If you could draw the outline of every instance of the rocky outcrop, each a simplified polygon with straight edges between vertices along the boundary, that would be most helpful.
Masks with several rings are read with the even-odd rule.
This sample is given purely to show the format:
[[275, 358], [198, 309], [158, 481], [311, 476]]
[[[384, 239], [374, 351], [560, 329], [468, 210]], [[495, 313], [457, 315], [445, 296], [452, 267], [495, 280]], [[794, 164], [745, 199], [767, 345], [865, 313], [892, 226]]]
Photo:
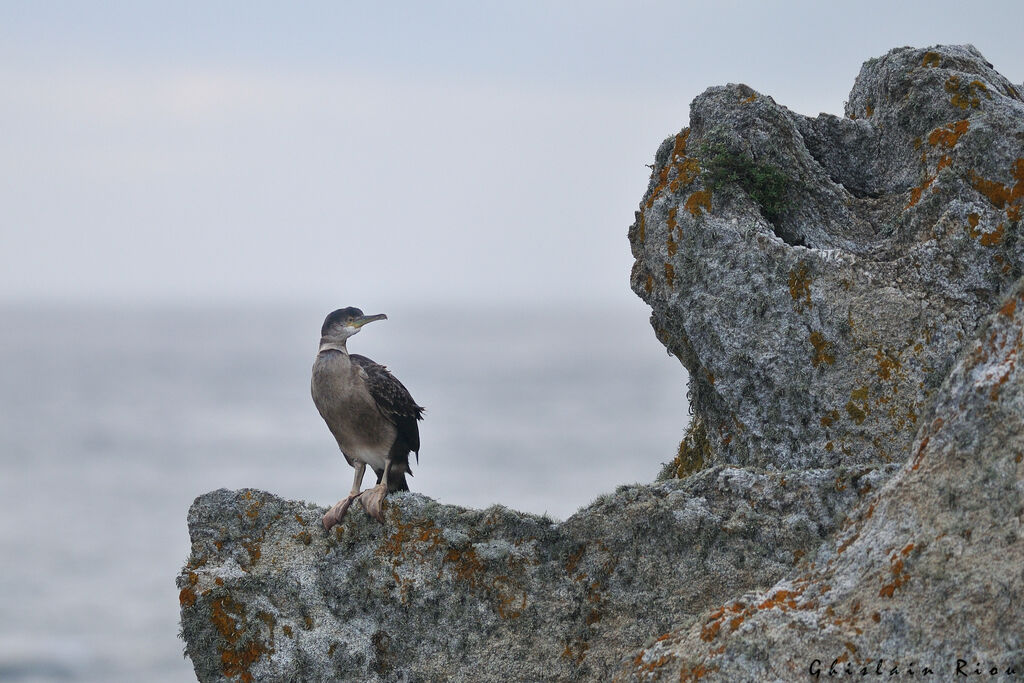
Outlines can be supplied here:
[[211, 492], [197, 499], [188, 514], [193, 553], [179, 578], [183, 628], [188, 652], [202, 681], [229, 678], [320, 680], [580, 680], [605, 678], [619, 666], [622, 655], [716, 603], [757, 586], [770, 585], [835, 532], [852, 502], [884, 481], [883, 473], [869, 467], [837, 476], [832, 472], [760, 473], [717, 466], [683, 481], [621, 488], [561, 524], [499, 507], [481, 511], [441, 505], [417, 493], [389, 496], [384, 526], [355, 513], [328, 535], [318, 523], [325, 509], [252, 490]]
[[[689, 370], [691, 404], [702, 419], [693, 423], [714, 462], [777, 469], [902, 462], [926, 411], [958, 352], [973, 336], [981, 318], [997, 308], [1003, 293], [1020, 277], [1024, 244], [1017, 238], [1024, 188], [1022, 99], [1016, 89], [969, 46], [899, 50], [865, 63], [850, 96], [846, 119], [824, 114], [808, 119], [741, 84], [712, 88], [693, 101], [690, 126], [661, 144], [648, 190], [629, 234], [635, 257], [631, 286], [653, 309], [652, 322], [660, 340]], [[687, 453], [677, 465], [688, 468]]]
[[1024, 386], [1016, 362], [1024, 337], [1024, 246], [1017, 238], [1024, 199], [1024, 100], [972, 47], [901, 48], [863, 65], [844, 118], [798, 116], [744, 85], [712, 88], [693, 101], [690, 126], [662, 144], [630, 238], [636, 260], [631, 285], [652, 306], [655, 333], [688, 369], [694, 418], [677, 456], [654, 485], [622, 487], [561, 523], [500, 508], [477, 511], [443, 505], [415, 493], [389, 497], [384, 526], [354, 514], [328, 535], [317, 522], [325, 509], [252, 490], [211, 492], [197, 499], [188, 514], [193, 553], [178, 578], [186, 650], [201, 680], [559, 680], [652, 679], [788, 680], [830, 667], [913, 667], [955, 673], [956, 660], [1024, 671], [1022, 656]]
[[951, 372], [924, 418], [904, 467], [881, 488], [861, 502], [835, 539], [813, 561], [769, 589], [736, 597], [704, 612], [696, 622], [664, 634], [639, 652], [619, 674], [625, 680], [692, 680], [705, 676], [719, 680], [799, 680], [817, 672], [851, 678], [930, 675], [932, 680], [954, 680], [959, 672], [1005, 681], [1024, 675], [1024, 369], [1024, 289], [1023, 281], [987, 322]]

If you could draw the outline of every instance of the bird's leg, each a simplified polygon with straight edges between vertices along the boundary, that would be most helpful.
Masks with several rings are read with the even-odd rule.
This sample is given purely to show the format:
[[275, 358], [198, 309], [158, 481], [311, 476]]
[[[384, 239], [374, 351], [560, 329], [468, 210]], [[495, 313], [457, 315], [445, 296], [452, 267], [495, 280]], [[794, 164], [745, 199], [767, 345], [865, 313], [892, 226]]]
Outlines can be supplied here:
[[322, 521], [325, 530], [329, 531], [334, 526], [340, 523], [350, 506], [360, 495], [360, 489], [366, 466], [364, 462], [357, 462], [355, 466], [355, 474], [352, 489], [350, 493], [347, 497], [336, 504], [323, 516]]
[[378, 521], [383, 523], [382, 503], [388, 492], [388, 479], [392, 463], [390, 459], [385, 461], [385, 466], [381, 480], [374, 488], [366, 490], [359, 499], [361, 504], [369, 515]]

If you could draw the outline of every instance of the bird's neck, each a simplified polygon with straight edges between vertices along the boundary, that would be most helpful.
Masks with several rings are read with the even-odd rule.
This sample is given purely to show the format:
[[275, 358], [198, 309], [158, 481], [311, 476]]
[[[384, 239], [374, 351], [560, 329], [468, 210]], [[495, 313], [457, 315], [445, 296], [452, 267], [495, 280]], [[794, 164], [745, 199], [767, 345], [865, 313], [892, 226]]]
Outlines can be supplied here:
[[347, 356], [348, 354], [345, 340], [330, 339], [327, 337], [321, 337], [318, 353], [321, 353], [325, 351], [332, 350], [339, 351]]

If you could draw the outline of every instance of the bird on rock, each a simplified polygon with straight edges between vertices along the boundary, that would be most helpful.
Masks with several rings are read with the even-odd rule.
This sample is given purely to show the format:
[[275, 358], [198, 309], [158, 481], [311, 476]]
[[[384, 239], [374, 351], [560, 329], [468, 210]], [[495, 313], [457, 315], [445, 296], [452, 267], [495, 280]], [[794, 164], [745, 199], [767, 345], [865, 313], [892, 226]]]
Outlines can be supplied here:
[[[365, 316], [359, 308], [350, 307], [332, 311], [322, 325], [319, 349], [312, 368], [311, 392], [313, 400], [348, 463], [356, 469], [350, 494], [335, 505], [321, 519], [326, 531], [340, 522], [354, 501], [358, 500], [368, 514], [383, 523], [382, 503], [388, 493], [409, 490], [405, 474], [412, 474], [409, 459], [410, 451], [418, 454], [420, 443], [417, 421], [422, 419], [424, 408], [416, 404], [406, 387], [383, 366], [364, 356], [347, 352], [346, 341], [368, 323], [388, 318], [385, 314]], [[367, 465], [377, 474], [377, 485], [362, 492], [360, 488]]]

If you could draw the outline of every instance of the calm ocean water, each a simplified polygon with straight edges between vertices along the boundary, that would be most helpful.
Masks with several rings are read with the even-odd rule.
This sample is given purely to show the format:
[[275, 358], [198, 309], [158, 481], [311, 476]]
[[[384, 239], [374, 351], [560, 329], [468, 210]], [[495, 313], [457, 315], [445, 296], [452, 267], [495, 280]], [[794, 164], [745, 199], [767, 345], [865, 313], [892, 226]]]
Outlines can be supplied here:
[[[309, 398], [309, 372], [325, 310], [37, 309], [1, 308], [0, 445], [0, 681], [194, 681], [178, 638], [178, 599], [174, 579], [189, 550], [185, 514], [194, 496], [218, 487], [256, 487], [329, 506], [349, 491], [352, 476]], [[423, 447], [410, 487], [443, 502], [482, 508], [495, 503], [562, 519], [618, 484], [650, 480], [672, 455], [687, 419], [684, 370], [655, 340], [640, 302], [630, 309], [563, 313], [522, 309], [423, 312], [388, 310], [390, 321], [373, 324], [349, 342], [349, 349], [386, 363], [428, 410], [421, 432]]]

